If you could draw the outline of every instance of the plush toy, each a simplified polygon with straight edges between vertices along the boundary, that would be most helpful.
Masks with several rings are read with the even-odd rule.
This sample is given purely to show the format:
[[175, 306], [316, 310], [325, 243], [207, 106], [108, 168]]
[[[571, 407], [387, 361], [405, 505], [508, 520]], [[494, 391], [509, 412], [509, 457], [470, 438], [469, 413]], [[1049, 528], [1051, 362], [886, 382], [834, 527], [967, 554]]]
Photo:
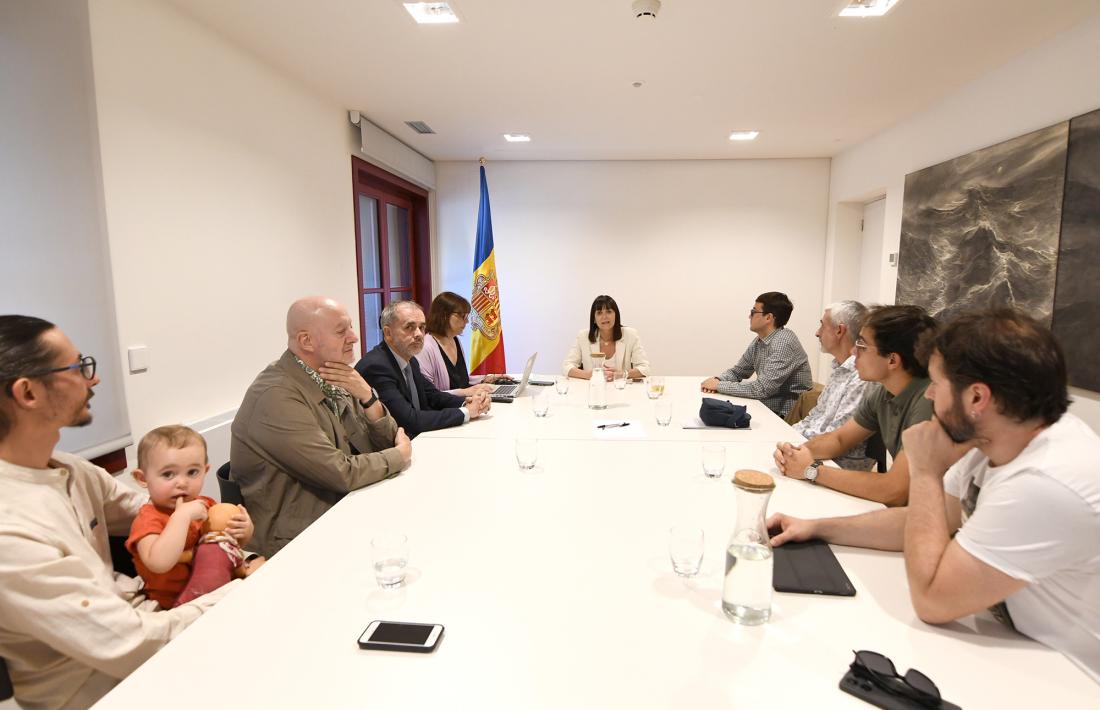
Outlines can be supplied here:
[[192, 572], [187, 585], [179, 595], [174, 606], [178, 606], [214, 590], [229, 582], [235, 576], [242, 577], [248, 575], [262, 564], [264, 558], [258, 558], [246, 563], [244, 554], [236, 540], [225, 531], [230, 519], [239, 513], [237, 506], [221, 502], [208, 508], [208, 516], [202, 527], [202, 535], [195, 547], [192, 560]]

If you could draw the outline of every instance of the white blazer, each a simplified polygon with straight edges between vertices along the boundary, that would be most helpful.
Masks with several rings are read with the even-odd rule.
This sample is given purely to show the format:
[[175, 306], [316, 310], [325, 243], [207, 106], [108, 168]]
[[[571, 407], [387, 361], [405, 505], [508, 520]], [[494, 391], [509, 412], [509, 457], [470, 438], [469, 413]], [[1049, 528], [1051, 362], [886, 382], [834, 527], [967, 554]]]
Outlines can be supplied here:
[[[617, 370], [636, 368], [644, 375], [649, 375], [650, 364], [637, 332], [634, 328], [622, 326], [622, 339], [616, 341], [615, 353], [608, 363]], [[587, 370], [593, 369], [591, 351], [593, 344], [588, 341], [589, 330], [586, 328], [579, 331], [571, 349], [562, 364], [562, 374], [567, 375], [572, 368]]]

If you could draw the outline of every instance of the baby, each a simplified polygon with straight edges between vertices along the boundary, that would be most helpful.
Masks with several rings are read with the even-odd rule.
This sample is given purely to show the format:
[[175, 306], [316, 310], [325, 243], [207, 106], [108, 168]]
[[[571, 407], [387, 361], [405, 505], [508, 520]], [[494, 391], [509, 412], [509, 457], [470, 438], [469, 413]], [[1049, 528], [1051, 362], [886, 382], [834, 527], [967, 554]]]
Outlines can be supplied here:
[[[172, 608], [191, 577], [190, 563], [210, 506], [216, 504], [213, 499], [199, 495], [209, 469], [205, 439], [186, 426], [171, 425], [154, 429], [144, 436], [138, 447], [138, 468], [133, 471], [134, 479], [149, 491], [150, 502], [140, 509], [132, 524], [126, 548], [134, 557], [135, 566], [145, 582], [145, 594], [165, 609]], [[232, 567], [240, 567], [243, 560], [239, 550], [252, 538], [253, 524], [244, 506], [238, 506], [238, 512], [227, 520], [224, 532], [232, 544], [221, 546], [230, 557]]]

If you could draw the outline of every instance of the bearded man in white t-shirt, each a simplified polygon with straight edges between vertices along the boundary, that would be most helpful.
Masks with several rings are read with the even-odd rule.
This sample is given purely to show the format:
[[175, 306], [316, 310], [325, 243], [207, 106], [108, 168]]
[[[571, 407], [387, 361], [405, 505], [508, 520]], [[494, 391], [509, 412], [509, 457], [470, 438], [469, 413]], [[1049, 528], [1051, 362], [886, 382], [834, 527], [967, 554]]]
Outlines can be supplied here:
[[1100, 437], [1074, 415], [1065, 413], [1068, 405], [1066, 368], [1062, 350], [1048, 329], [1016, 310], [1000, 309], [959, 316], [922, 347], [932, 380], [924, 396], [933, 402], [935, 418], [908, 428], [902, 436], [910, 467], [909, 506], [843, 518], [802, 520], [779, 514], [769, 519], [774, 545], [814, 538], [840, 544], [904, 551], [910, 594], [917, 615], [926, 623], [943, 624], [989, 608], [999, 620], [1066, 655], [1097, 681], [1100, 677]]

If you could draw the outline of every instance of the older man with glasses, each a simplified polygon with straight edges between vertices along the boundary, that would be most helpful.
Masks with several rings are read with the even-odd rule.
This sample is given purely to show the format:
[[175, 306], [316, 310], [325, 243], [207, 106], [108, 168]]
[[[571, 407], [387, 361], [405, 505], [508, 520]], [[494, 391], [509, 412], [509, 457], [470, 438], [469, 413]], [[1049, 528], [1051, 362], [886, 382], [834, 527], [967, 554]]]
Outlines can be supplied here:
[[[852, 418], [837, 429], [815, 436], [801, 446], [780, 441], [774, 456], [780, 472], [789, 477], [802, 479], [856, 496], [894, 506], [905, 505], [909, 489], [908, 461], [902, 446], [901, 432], [913, 424], [929, 419], [932, 414], [931, 404], [922, 397], [928, 384], [927, 369], [916, 357], [917, 340], [926, 332], [935, 332], [936, 323], [922, 308], [915, 306], [880, 306], [871, 310], [862, 325], [852, 351], [860, 378], [875, 385], [867, 387]], [[889, 470], [883, 474], [821, 465], [823, 461], [843, 456], [855, 446], [871, 437], [876, 432], [880, 433], [893, 462]]]
[[229, 586], [166, 612], [140, 594], [141, 582], [113, 572], [108, 534], [126, 535], [135, 514], [145, 500], [145, 494], [119, 484], [108, 472], [77, 456], [55, 451], [62, 427], [87, 425], [92, 422], [91, 401], [98, 381], [95, 358], [81, 354], [61, 330], [47, 321], [29, 316], [0, 315], [0, 502], [0, 659], [6, 662], [17, 702], [24, 707], [88, 707], [186, 627], [229, 590]]

